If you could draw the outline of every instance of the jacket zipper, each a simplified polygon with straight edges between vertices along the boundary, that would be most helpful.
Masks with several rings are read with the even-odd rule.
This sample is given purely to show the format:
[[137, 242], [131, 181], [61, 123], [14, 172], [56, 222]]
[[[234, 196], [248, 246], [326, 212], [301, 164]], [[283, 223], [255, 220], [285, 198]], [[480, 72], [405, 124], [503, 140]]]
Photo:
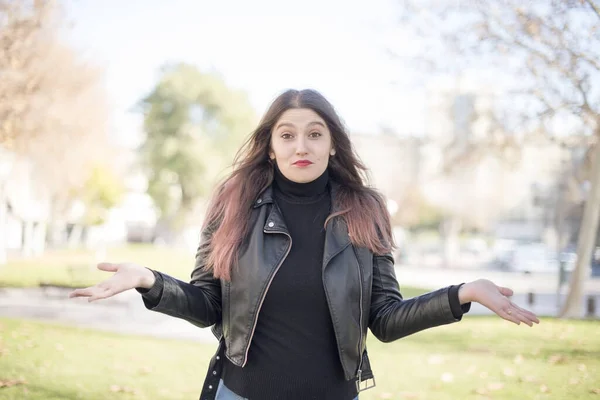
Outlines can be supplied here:
[[289, 239], [290, 243], [286, 252], [284, 256], [277, 266], [270, 279], [261, 298], [255, 317], [251, 333], [245, 353], [244, 360], [242, 364], [242, 368], [246, 365], [248, 358], [248, 354], [249, 350], [253, 337], [257, 323], [259, 313], [267, 293], [270, 286], [274, 277], [281, 266], [287, 257], [291, 249], [292, 245], [292, 238], [288, 233], [280, 231], [272, 231], [268, 232], [264, 230], [263, 233], [278, 233], [286, 235]]
[[359, 359], [359, 363], [357, 373], [357, 390], [360, 394], [360, 389], [362, 370], [361, 371], [363, 359], [362, 354], [362, 343], [363, 339], [362, 328], [363, 301], [363, 282], [362, 273], [359, 262], [357, 256], [357, 264], [359, 276], [360, 299], [359, 308], [359, 349], [358, 353]]

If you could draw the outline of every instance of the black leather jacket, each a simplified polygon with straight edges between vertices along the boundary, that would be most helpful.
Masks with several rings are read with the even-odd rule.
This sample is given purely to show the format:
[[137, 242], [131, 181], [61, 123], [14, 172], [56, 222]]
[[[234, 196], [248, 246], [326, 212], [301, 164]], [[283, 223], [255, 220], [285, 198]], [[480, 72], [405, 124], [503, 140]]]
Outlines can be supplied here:
[[[261, 306], [274, 276], [289, 252], [292, 241], [278, 208], [273, 206], [272, 188], [268, 188], [255, 202], [251, 218], [253, 228], [239, 256], [239, 267], [233, 271], [231, 282], [224, 282], [213, 278], [212, 273], [204, 270], [206, 250], [206, 239], [212, 232], [204, 231], [189, 284], [159, 272], [158, 284], [143, 296], [145, 304], [150, 309], [186, 320], [200, 327], [213, 327], [212, 331], [219, 340], [219, 349], [211, 360], [200, 399], [214, 399], [222, 368], [222, 357], [226, 356], [234, 365], [245, 366]], [[346, 379], [356, 380], [359, 390], [374, 380], [366, 350], [367, 328], [381, 341], [389, 342], [425, 329], [461, 320], [452, 313], [449, 298], [450, 286], [406, 301], [402, 298], [395, 275], [392, 255], [374, 255], [369, 249], [352, 246], [346, 225], [342, 218], [335, 218], [327, 225], [323, 263], [323, 282], [336, 337], [339, 355]], [[338, 186], [333, 181], [330, 187], [333, 205]], [[345, 287], [340, 287], [340, 282], [345, 282]]]

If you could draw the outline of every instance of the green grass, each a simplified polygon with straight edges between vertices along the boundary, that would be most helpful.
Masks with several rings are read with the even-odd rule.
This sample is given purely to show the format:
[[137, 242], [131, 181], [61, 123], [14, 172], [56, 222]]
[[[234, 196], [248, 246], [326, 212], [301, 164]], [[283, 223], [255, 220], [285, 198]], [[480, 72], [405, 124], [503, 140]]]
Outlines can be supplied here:
[[108, 248], [105, 256], [101, 259], [97, 259], [92, 251], [80, 250], [60, 250], [46, 252], [40, 257], [14, 261], [0, 267], [0, 286], [9, 287], [34, 287], [42, 285], [54, 285], [70, 287], [77, 287], [88, 286], [108, 277], [108, 273], [97, 270], [96, 266], [99, 261], [120, 262], [133, 262], [156, 269], [183, 280], [188, 280], [194, 265], [194, 252], [187, 252], [180, 249], [145, 245], [129, 245], [121, 247]]
[[[361, 400], [388, 399], [589, 399], [600, 398], [600, 338], [598, 321], [565, 321], [546, 319], [537, 327], [516, 326], [500, 319], [488, 317], [466, 317], [463, 322], [426, 331], [389, 344], [383, 344], [371, 337], [367, 343], [378, 386], [361, 394]], [[42, 323], [0, 318], [0, 382], [24, 380], [22, 384], [0, 389], [0, 399], [33, 399], [37, 400], [70, 399], [102, 400], [107, 399], [198, 399], [209, 358], [213, 355], [215, 345], [192, 342], [119, 335]]]
[[[37, 287], [41, 285], [53, 285], [76, 288], [92, 285], [111, 276], [106, 272], [97, 270], [96, 265], [99, 261], [120, 262], [134, 262], [166, 273], [181, 280], [188, 281], [194, 265], [195, 252], [187, 252], [177, 248], [163, 247], [148, 245], [130, 245], [121, 247], [109, 248], [103, 260], [96, 260], [93, 252], [84, 250], [63, 250], [47, 252], [40, 257], [10, 262], [6, 265], [0, 267], [0, 287]], [[407, 287], [401, 289], [404, 297], [412, 297], [426, 292], [425, 289]]]

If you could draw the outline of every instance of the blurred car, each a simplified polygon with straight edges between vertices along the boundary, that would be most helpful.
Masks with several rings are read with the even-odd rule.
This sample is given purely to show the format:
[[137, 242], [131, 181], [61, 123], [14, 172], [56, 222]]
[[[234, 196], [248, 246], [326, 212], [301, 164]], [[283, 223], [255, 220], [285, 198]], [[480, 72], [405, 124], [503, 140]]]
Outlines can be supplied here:
[[560, 268], [559, 260], [556, 253], [543, 243], [535, 242], [516, 246], [512, 252], [508, 260], [508, 269], [511, 271], [525, 273], [558, 273]]
[[494, 269], [505, 270], [509, 270], [512, 262], [512, 256], [514, 251], [518, 244], [517, 240], [509, 239], [496, 239], [493, 246], [492, 251], [492, 258], [489, 263], [489, 266]]
[[[573, 271], [576, 265], [577, 259], [576, 246], [572, 245], [568, 245], [560, 254], [559, 260], [563, 264], [566, 271], [569, 272]], [[600, 246], [597, 246], [594, 250], [591, 259], [591, 277], [600, 277]]]

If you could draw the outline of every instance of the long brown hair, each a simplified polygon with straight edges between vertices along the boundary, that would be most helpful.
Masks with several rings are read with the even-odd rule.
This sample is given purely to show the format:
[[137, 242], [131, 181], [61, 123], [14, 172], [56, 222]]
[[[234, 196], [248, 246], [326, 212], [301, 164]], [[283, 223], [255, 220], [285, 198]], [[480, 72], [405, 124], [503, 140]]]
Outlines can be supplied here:
[[351, 241], [355, 246], [366, 247], [376, 254], [384, 254], [391, 251], [394, 246], [389, 214], [382, 196], [375, 190], [366, 186], [367, 169], [355, 153], [348, 135], [333, 106], [316, 90], [288, 90], [276, 98], [267, 111], [254, 131], [235, 156], [233, 166], [233, 171], [216, 189], [210, 203], [203, 228], [211, 227], [215, 230], [213, 235], [208, 238], [207, 256], [205, 268], [212, 269], [214, 277], [230, 281], [232, 268], [236, 263], [240, 248], [250, 229], [250, 214], [254, 203], [260, 194], [273, 182], [274, 166], [269, 159], [269, 154], [272, 129], [285, 111], [294, 108], [306, 108], [312, 110], [321, 116], [326, 123], [331, 133], [336, 155], [330, 158], [328, 166], [330, 179], [338, 183], [340, 187], [333, 204], [334, 213], [327, 218], [325, 225], [334, 217], [343, 217], [347, 225]]

